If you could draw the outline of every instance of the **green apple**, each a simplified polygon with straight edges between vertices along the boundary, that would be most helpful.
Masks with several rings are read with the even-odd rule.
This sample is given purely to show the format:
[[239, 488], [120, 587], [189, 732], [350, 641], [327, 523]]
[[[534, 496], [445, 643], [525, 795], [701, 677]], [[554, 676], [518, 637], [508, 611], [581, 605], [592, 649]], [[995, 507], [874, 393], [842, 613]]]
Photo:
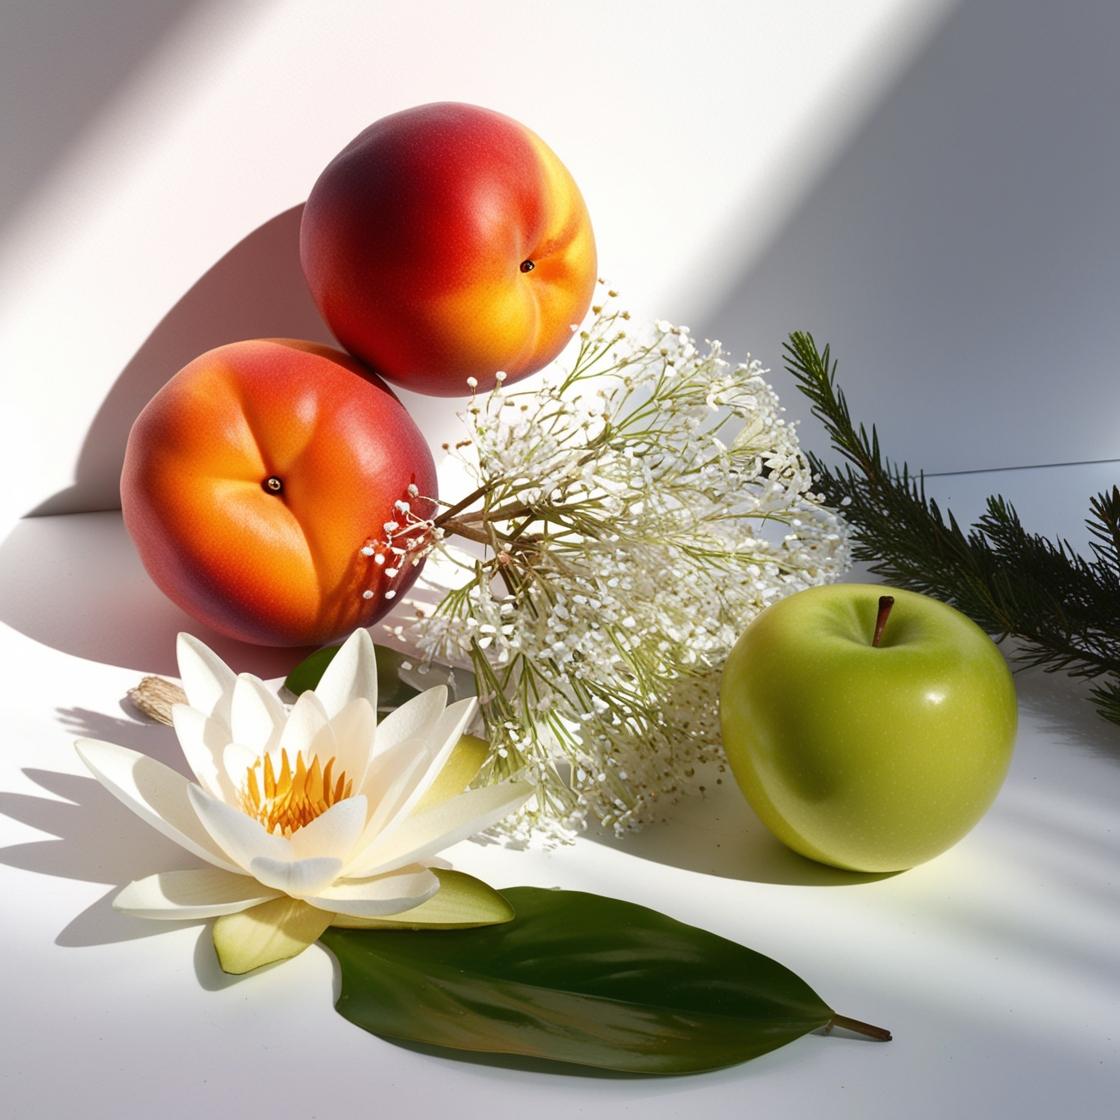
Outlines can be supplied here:
[[902, 870], [938, 855], [967, 833], [992, 803], [1008, 769], [1016, 728], [1016, 697], [1011, 675], [1001, 652], [978, 626], [950, 606], [917, 593], [862, 584], [839, 584], [804, 590], [770, 606], [749, 626], [729, 655], [721, 685], [721, 718], [724, 748], [736, 779], [757, 815], [782, 842], [807, 857], [845, 869], [875, 872]]

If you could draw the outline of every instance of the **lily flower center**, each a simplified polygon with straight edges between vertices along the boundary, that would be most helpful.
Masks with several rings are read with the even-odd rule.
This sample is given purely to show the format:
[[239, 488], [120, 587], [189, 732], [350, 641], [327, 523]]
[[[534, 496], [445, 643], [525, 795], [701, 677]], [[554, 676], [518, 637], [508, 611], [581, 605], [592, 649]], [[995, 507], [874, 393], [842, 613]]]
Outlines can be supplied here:
[[287, 837], [325, 812], [334, 804], [351, 796], [354, 782], [344, 771], [334, 774], [336, 760], [332, 756], [323, 766], [318, 756], [313, 757], [309, 766], [302, 753], [294, 754], [294, 765], [285, 749], [281, 749], [278, 771], [269, 754], [257, 760], [247, 769], [244, 789], [241, 796], [243, 811], [256, 819], [271, 833], [279, 833]]

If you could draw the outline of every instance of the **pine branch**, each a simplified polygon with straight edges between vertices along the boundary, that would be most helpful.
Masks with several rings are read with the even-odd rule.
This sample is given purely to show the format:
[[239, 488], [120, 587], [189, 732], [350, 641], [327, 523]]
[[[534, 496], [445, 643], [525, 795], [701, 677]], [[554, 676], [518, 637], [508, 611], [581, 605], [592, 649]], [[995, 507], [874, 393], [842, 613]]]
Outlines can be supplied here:
[[786, 346], [787, 367], [844, 461], [835, 469], [813, 454], [808, 457], [825, 502], [841, 510], [854, 532], [853, 555], [886, 581], [951, 602], [997, 638], [1018, 638], [1018, 658], [1026, 664], [1096, 680], [1092, 695], [1100, 716], [1120, 725], [1120, 486], [1093, 498], [1090, 504], [1091, 557], [1080, 556], [1065, 540], [1053, 541], [1026, 530], [1013, 506], [1000, 496], [989, 497], [984, 515], [967, 530], [925, 493], [923, 476], [914, 477], [906, 463], [895, 465], [882, 454], [877, 431], [853, 420], [845, 395], [839, 387], [829, 346], [819, 351], [811, 335], [795, 331]]

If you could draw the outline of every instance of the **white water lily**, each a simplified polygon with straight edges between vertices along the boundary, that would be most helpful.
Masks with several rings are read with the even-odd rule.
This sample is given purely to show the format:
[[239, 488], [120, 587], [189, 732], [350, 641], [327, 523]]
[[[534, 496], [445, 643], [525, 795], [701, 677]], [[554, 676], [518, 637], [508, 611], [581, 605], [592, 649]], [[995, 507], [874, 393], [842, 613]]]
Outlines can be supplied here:
[[[177, 659], [188, 703], [174, 706], [173, 725], [195, 781], [141, 753], [104, 741], [84, 739], [75, 744], [82, 759], [100, 783], [146, 822], [209, 865], [202, 868], [162, 872], [128, 884], [114, 900], [115, 908], [141, 917], [178, 920], [218, 917], [214, 938], [225, 969], [238, 972], [294, 954], [314, 940], [331, 924], [375, 924], [389, 916], [418, 911], [441, 890], [437, 852], [489, 827], [522, 804], [531, 791], [527, 784], [507, 783], [464, 791], [478, 767], [451, 758], [476, 710], [473, 698], [448, 705], [445, 685], [424, 691], [377, 723], [377, 666], [369, 632], [359, 629], [344, 643], [314, 690], [301, 694], [290, 711], [256, 676], [235, 673], [199, 640], [180, 634]], [[451, 880], [461, 892], [466, 876]]]

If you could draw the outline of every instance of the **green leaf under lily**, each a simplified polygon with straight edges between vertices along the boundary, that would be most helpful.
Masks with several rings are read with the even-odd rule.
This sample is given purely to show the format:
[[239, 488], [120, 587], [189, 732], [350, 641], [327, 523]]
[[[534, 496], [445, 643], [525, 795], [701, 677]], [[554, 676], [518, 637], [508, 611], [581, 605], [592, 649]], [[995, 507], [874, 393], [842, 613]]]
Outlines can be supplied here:
[[591, 894], [520, 887], [501, 892], [517, 916], [513, 921], [484, 928], [427, 935], [393, 931], [366, 932], [330, 927], [320, 939], [340, 961], [342, 984], [336, 1009], [353, 1023], [379, 1036], [453, 1050], [502, 1054], [640, 1074], [682, 1074], [714, 1069], [751, 1059], [828, 1025], [843, 1026], [883, 1041], [890, 1032], [837, 1015], [805, 982], [778, 962], [738, 944], [640, 906]]

